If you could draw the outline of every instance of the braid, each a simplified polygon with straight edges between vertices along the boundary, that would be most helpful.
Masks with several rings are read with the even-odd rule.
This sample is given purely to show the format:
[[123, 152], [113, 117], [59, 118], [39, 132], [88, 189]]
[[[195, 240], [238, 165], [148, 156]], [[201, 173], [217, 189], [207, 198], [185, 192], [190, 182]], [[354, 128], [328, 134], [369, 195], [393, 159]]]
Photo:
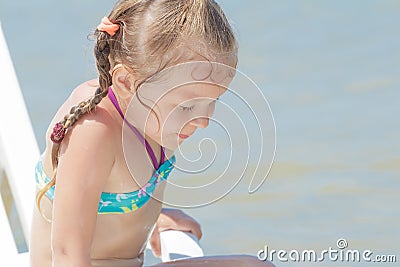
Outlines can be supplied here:
[[[69, 128], [73, 126], [78, 119], [83, 115], [93, 110], [101, 101], [108, 93], [108, 89], [112, 82], [112, 77], [109, 72], [110, 70], [110, 60], [109, 62], [110, 47], [109, 43], [108, 36], [102, 32], [96, 30], [97, 40], [94, 51], [95, 51], [96, 63], [99, 74], [99, 83], [100, 87], [96, 89], [95, 95], [88, 99], [81, 102], [77, 105], [72, 107], [69, 113], [65, 115], [62, 121], [57, 124], [62, 127], [62, 132]], [[52, 152], [53, 163], [57, 163], [57, 156], [59, 145], [65, 135], [62, 133], [53, 146], [53, 154]], [[53, 164], [54, 169], [56, 165]]]
[[[58, 155], [61, 142], [67, 129], [73, 126], [78, 119], [83, 115], [93, 110], [108, 93], [108, 89], [112, 84], [112, 77], [109, 72], [111, 67], [109, 59], [110, 47], [108, 39], [109, 37], [105, 34], [97, 30], [96, 29], [97, 41], [95, 45], [95, 49], [96, 64], [99, 74], [99, 83], [100, 87], [96, 89], [94, 96], [81, 102], [77, 105], [72, 107], [69, 113], [65, 115], [62, 121], [56, 124], [51, 137], [53, 144], [51, 157], [54, 171], [54, 175], [50, 182], [43, 188], [38, 191], [36, 198], [37, 203], [40, 213], [44, 217], [41, 211], [40, 200], [44, 195], [56, 182], [56, 177], [58, 162]], [[47, 221], [50, 221], [46, 218]]]
[[103, 32], [96, 30], [97, 37], [97, 41], [95, 45], [94, 49], [96, 60], [96, 66], [98, 70], [99, 74], [99, 84], [102, 92], [108, 92], [108, 88], [112, 83], [112, 77], [109, 72], [110, 72], [111, 67], [109, 59], [110, 51], [110, 41], [108, 40], [110, 37], [109, 35]]
[[[65, 130], [73, 126], [78, 119], [83, 115], [89, 112], [95, 108], [98, 103], [107, 95], [108, 91], [108, 86], [106, 93], [100, 89], [102, 88], [97, 88], [95, 95], [87, 100], [82, 101], [77, 105], [72, 107], [69, 114], [65, 115], [63, 120], [55, 125], [62, 125], [62, 130], [66, 131]], [[60, 144], [59, 144], [62, 140], [64, 136], [62, 135], [58, 143], [53, 143], [52, 156], [53, 168], [55, 169], [57, 165], [58, 161], [58, 152]]]
[[[69, 128], [73, 126], [78, 119], [83, 115], [91, 111], [100, 103], [103, 98], [107, 95], [109, 86], [111, 86], [112, 82], [112, 77], [109, 73], [110, 69], [110, 60], [109, 62], [110, 47], [107, 35], [97, 30], [96, 31], [97, 37], [97, 41], [95, 45], [95, 51], [96, 63], [99, 74], [99, 83], [100, 87], [96, 89], [94, 96], [88, 99], [81, 102], [77, 105], [72, 107], [69, 113], [65, 115], [62, 121], [57, 124], [63, 128], [60, 130], [64, 131]], [[62, 134], [56, 138], [55, 143], [60, 143], [65, 135]]]

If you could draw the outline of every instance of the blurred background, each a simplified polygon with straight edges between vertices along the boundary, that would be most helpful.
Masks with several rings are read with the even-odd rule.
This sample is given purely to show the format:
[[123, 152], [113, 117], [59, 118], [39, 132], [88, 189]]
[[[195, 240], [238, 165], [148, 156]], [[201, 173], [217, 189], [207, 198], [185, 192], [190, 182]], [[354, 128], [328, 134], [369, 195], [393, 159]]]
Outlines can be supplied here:
[[[336, 248], [336, 242], [340, 237], [347, 240], [349, 249], [370, 250], [377, 254], [395, 254], [400, 262], [400, 251], [397, 244], [400, 239], [400, 193], [400, 91], [400, 2], [395, 0], [315, 1], [237, 1], [219, 0], [234, 27], [239, 41], [239, 62], [238, 69], [253, 79], [267, 98], [275, 119], [277, 146], [275, 160], [267, 180], [255, 194], [248, 194], [244, 183], [218, 202], [201, 208], [185, 210], [201, 222], [204, 235], [201, 243], [207, 255], [239, 253], [255, 254], [266, 245], [272, 250], [312, 249], [319, 251], [331, 247]], [[92, 47], [93, 43], [86, 38], [111, 8], [115, 1], [10, 1], [0, 0], [0, 19], [40, 149], [44, 149], [44, 136], [49, 122], [59, 106], [77, 85], [96, 76]], [[309, 266], [314, 264], [274, 261], [279, 266]], [[147, 264], [158, 262], [152, 255], [147, 254]], [[339, 264], [327, 261], [314, 265], [335, 266]], [[363, 263], [342, 263], [346, 266], [363, 266]], [[2, 97], [7, 97], [7, 88], [1, 87]]]

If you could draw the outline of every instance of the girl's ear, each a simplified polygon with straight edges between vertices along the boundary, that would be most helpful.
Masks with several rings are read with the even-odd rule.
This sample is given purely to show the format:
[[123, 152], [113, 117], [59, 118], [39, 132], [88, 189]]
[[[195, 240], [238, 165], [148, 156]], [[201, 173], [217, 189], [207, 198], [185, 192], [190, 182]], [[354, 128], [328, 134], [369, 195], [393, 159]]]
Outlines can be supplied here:
[[132, 86], [133, 86], [134, 81], [134, 77], [132, 73], [128, 71], [126, 67], [125, 66], [121, 64], [117, 64], [113, 69], [112, 74], [111, 72], [112, 77], [112, 81], [113, 89], [118, 94], [120, 98], [127, 99], [129, 99], [134, 93]]

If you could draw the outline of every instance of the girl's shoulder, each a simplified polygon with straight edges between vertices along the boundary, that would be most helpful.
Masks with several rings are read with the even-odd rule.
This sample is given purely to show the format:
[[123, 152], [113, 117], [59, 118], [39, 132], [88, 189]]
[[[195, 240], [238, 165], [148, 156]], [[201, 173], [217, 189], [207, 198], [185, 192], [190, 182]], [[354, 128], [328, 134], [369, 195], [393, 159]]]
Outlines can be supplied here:
[[[115, 112], [109, 104], [109, 100], [107, 96], [101, 100], [101, 101], [95, 108], [88, 112], [82, 115], [71, 128], [74, 128], [75, 124], [78, 125], [86, 125], [90, 126], [97, 125], [101, 125], [105, 126], [109, 130], [108, 132], [112, 134], [113, 130], [118, 128], [119, 117], [115, 116]], [[74, 89], [69, 97], [62, 106], [59, 110], [56, 115], [60, 116], [61, 120], [66, 114], [70, 113], [71, 108], [78, 105], [80, 103], [89, 99], [93, 97], [98, 86], [97, 80], [90, 80], [81, 84]]]
[[[107, 96], [91, 111], [82, 115], [67, 131], [62, 144], [68, 143], [72, 139], [75, 141], [84, 142], [88, 140], [103, 140], [104, 143], [108, 143], [117, 141], [115, 136], [120, 136], [121, 129], [120, 124], [122, 119], [116, 116], [115, 115], [115, 111], [110, 107]], [[48, 148], [52, 147], [52, 141], [50, 140], [50, 136], [56, 123], [62, 121], [64, 117], [70, 113], [72, 107], [76, 106], [83, 101], [87, 100], [93, 96], [98, 86], [97, 80], [90, 80], [79, 85], [74, 89], [70, 95], [57, 111], [48, 127], [46, 134], [46, 147]]]
[[77, 103], [81, 102], [80, 101], [88, 99], [94, 95], [95, 91], [99, 86], [98, 80], [97, 79], [93, 79], [84, 82], [80, 84], [74, 89], [73, 90], [68, 98], [65, 102], [71, 101]]
[[[72, 126], [67, 129], [65, 136], [61, 143], [60, 148], [59, 155], [63, 156], [67, 151], [81, 158], [97, 158], [104, 157], [110, 159], [114, 158], [119, 143], [118, 139], [120, 135], [120, 127], [116, 118], [107, 103], [107, 99], [103, 99], [93, 110], [81, 116]], [[81, 102], [93, 96], [97, 88], [94, 80], [83, 83], [75, 88], [71, 94], [58, 110], [49, 126], [46, 135], [46, 148], [43, 157], [43, 166], [46, 173], [52, 174], [51, 154], [53, 143], [50, 138], [54, 125], [62, 120], [64, 116], [70, 113], [71, 108], [77, 105]]]
[[[66, 100], [60, 107], [57, 111], [52, 120], [47, 130], [46, 139], [48, 140], [55, 124], [63, 120], [66, 115], [70, 114], [71, 108], [78, 105], [83, 101], [87, 100], [94, 96], [95, 92], [98, 87], [98, 83], [97, 80], [89, 80], [77, 86]], [[117, 124], [118, 117], [115, 117], [114, 111], [110, 107], [107, 103], [107, 96], [92, 110], [84, 114], [79, 118], [71, 128], [71, 129], [75, 128], [75, 124], [77, 125], [94, 124], [106, 124], [109, 129], [113, 129]]]

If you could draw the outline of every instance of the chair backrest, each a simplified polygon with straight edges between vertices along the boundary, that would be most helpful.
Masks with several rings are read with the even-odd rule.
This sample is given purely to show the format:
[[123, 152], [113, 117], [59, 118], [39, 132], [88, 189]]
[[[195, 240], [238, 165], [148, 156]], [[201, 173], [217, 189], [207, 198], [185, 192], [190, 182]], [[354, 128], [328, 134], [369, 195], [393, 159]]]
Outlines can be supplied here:
[[[2, 262], [4, 258], [2, 254], [7, 257], [20, 254], [15, 247], [22, 245], [15, 243], [22, 242], [29, 244], [30, 221], [32, 216], [35, 190], [34, 170], [35, 164], [39, 157], [39, 151], [30, 120], [19, 85], [0, 23], [0, 83], [1, 87], [0, 106], [0, 160], [2, 203], [0, 210], [1, 248], [0, 253]], [[9, 236], [12, 232], [14, 237], [20, 235], [23, 240], [16, 240], [2, 237]], [[11, 253], [12, 248], [15, 248], [15, 253]], [[3, 248], [11, 250], [6, 253]]]

